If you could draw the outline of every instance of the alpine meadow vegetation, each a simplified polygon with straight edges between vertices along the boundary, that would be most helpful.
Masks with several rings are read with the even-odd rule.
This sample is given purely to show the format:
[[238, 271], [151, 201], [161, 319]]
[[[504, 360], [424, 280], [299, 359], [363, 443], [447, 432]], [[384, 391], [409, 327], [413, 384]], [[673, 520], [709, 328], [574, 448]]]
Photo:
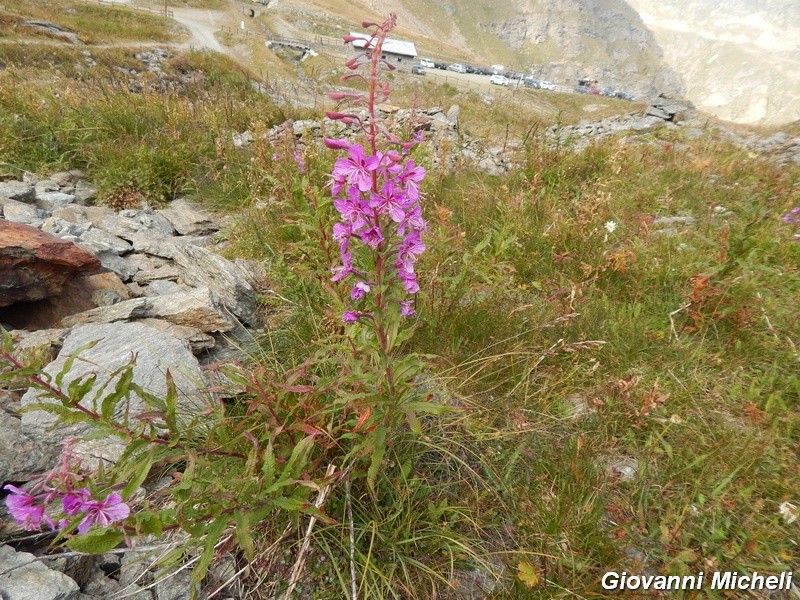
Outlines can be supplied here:
[[[710, 128], [695, 137], [676, 127], [592, 142], [583, 151], [532, 132], [534, 118], [518, 103], [486, 105], [479, 96], [428, 80], [411, 84], [381, 59], [381, 46], [396, 22], [394, 18], [367, 24], [368, 48], [348, 60], [326, 107], [330, 124], [319, 141], [289, 130], [273, 139], [265, 133], [288, 118], [319, 118], [309, 110], [276, 104], [254, 91], [250, 75], [226, 58], [191, 51], [165, 62], [165, 73], [201, 72], [177, 92], [148, 88], [133, 94], [112, 67], [133, 59], [119, 48], [92, 49], [100, 66], [92, 80], [76, 70], [78, 51], [50, 45], [0, 46], [0, 105], [0, 158], [4, 170], [44, 172], [83, 168], [98, 187], [100, 203], [123, 209], [142, 201], [161, 206], [184, 194], [219, 212], [239, 216], [223, 233], [229, 254], [262, 262], [271, 288], [261, 298], [266, 329], [247, 361], [208, 366], [223, 384], [202, 389], [202, 406], [186, 415], [169, 372], [163, 398], [133, 383], [134, 361], [100, 378], [68, 378], [71, 362], [51, 377], [38, 357], [17, 350], [6, 334], [0, 353], [0, 387], [36, 389], [43, 409], [69, 424], [86, 423], [93, 437], [114, 436], [126, 445], [115, 465], [98, 470], [78, 460], [68, 439], [56, 468], [25, 485], [5, 485], [7, 512], [25, 532], [47, 531], [53, 552], [97, 553], [168, 539], [151, 557], [160, 577], [188, 564], [197, 597], [222, 597], [223, 586], [208, 577], [210, 565], [224, 556], [233, 557], [243, 598], [611, 598], [598, 583], [608, 570], [681, 575], [720, 570], [780, 573], [798, 566], [800, 387], [798, 360], [800, 280], [800, 168], [750, 154]], [[391, 94], [416, 110], [424, 100], [461, 105], [461, 129], [526, 140], [508, 153], [512, 169], [498, 177], [466, 164], [447, 165], [444, 145], [432, 145], [413, 120], [401, 130], [380, 106]], [[576, 97], [542, 92], [569, 117], [582, 118]], [[251, 130], [252, 144], [235, 149], [230, 133]], [[135, 399], [147, 408], [139, 415], [122, 410]]]

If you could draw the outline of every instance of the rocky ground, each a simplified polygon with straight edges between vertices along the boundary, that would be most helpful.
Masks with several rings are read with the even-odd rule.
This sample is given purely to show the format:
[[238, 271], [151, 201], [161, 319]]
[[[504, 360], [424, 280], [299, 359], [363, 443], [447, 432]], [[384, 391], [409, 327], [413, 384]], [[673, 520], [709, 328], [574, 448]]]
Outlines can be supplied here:
[[[2, 176], [0, 189], [0, 323], [11, 337], [15, 353], [39, 356], [50, 376], [60, 372], [69, 356], [92, 341], [97, 344], [83, 351], [64, 383], [91, 372], [110, 373], [137, 355], [134, 381], [155, 395], [166, 394], [165, 372], [173, 374], [183, 410], [191, 411], [214, 384], [206, 365], [241, 358], [249, 340], [257, 339], [263, 316], [258, 294], [269, 294], [268, 278], [257, 263], [223, 258], [224, 230], [232, 217], [220, 218], [181, 198], [162, 209], [143, 207], [118, 211], [94, 204], [97, 191], [80, 170], [41, 176], [30, 174]], [[46, 543], [15, 528], [2, 507], [0, 538], [13, 543], [0, 546], [0, 597], [6, 599], [62, 600], [103, 598], [119, 593], [155, 600], [187, 598], [192, 585], [187, 570], [157, 583], [143, 562], [134, 552], [114, 552], [98, 557], [43, 555]], [[53, 428], [52, 416], [41, 411], [19, 413], [19, 409], [38, 400], [34, 390], [0, 391], [0, 482], [21, 485], [52, 467], [64, 438], [86, 432], [77, 426]], [[380, 108], [389, 119], [426, 131], [434, 167], [447, 169], [467, 163], [489, 174], [501, 175], [514, 167], [515, 142], [494, 149], [465, 134], [459, 126], [459, 106], [413, 111], [387, 106]], [[708, 134], [690, 104], [664, 98], [638, 113], [548, 130], [546, 138], [551, 143], [571, 143], [578, 150], [597, 138], [620, 136], [649, 143], [648, 134], [660, 127], [672, 128], [690, 138]], [[735, 144], [776, 161], [800, 163], [800, 139], [782, 133], [767, 137], [737, 134], [722, 128], [715, 130]], [[266, 133], [275, 140], [287, 135], [307, 144], [318, 140], [322, 133], [348, 135], [338, 122], [326, 120], [288, 121]], [[123, 449], [112, 441], [94, 441], [76, 448], [86, 461], [112, 461]], [[235, 571], [231, 559], [217, 563], [211, 577], [223, 583]], [[251, 132], [231, 132], [234, 145], [242, 148], [255, 141]], [[147, 540], [162, 548], [170, 540]], [[147, 54], [148, 60], [158, 62], [158, 55]]]

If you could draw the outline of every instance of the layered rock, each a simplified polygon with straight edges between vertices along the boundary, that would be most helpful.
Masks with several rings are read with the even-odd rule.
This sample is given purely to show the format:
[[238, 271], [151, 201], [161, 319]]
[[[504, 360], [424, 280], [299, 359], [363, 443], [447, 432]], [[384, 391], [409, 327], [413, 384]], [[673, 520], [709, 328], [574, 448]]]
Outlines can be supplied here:
[[5, 220], [0, 220], [0, 307], [8, 306], [17, 302], [27, 302], [41, 299], [60, 294], [66, 281], [79, 273], [95, 271], [100, 267], [100, 260], [92, 254], [74, 245], [55, 236], [26, 225]]

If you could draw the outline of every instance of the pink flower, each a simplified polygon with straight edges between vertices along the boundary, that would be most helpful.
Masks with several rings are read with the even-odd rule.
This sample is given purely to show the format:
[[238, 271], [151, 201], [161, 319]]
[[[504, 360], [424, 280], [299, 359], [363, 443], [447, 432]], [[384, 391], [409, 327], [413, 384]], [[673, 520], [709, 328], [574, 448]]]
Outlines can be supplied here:
[[43, 521], [52, 528], [54, 528], [52, 521], [44, 512], [44, 506], [40, 506], [35, 505], [36, 498], [26, 491], [9, 484], [2, 488], [8, 490], [12, 493], [6, 497], [6, 504], [11, 515], [14, 518], [17, 525], [23, 526], [26, 531], [35, 531], [39, 529]]
[[400, 312], [401, 316], [406, 317], [412, 317], [416, 315], [416, 311], [414, 309], [412, 305], [412, 300], [408, 300], [400, 302]]
[[367, 283], [361, 282], [357, 282], [353, 287], [350, 294], [352, 300], [357, 300], [363, 298], [366, 294], [370, 292], [371, 288]]
[[68, 492], [62, 499], [63, 510], [65, 514], [72, 516], [84, 510], [83, 506], [92, 500], [90, 492], [84, 488]]
[[77, 529], [79, 534], [84, 534], [95, 523], [105, 527], [113, 523], [124, 519], [128, 517], [130, 513], [129, 507], [122, 501], [121, 496], [117, 493], [111, 493], [103, 501], [95, 501], [93, 500], [83, 503], [81, 510], [85, 512], [85, 516], [79, 524]]
[[342, 321], [347, 324], [351, 324], [357, 322], [359, 317], [359, 313], [352, 311], [345, 311], [342, 315]]
[[[348, 148], [348, 158], [340, 158], [335, 161], [332, 176], [336, 183], [343, 181], [350, 185], [356, 186], [359, 191], [365, 192], [371, 189], [372, 185], [372, 177], [371, 173], [377, 169], [380, 161], [378, 157], [364, 155], [363, 149], [360, 144], [354, 144]], [[334, 194], [338, 193], [337, 185], [332, 188], [335, 190]]]
[[374, 249], [378, 247], [383, 240], [383, 235], [378, 227], [372, 227], [360, 233], [361, 241], [368, 246]]

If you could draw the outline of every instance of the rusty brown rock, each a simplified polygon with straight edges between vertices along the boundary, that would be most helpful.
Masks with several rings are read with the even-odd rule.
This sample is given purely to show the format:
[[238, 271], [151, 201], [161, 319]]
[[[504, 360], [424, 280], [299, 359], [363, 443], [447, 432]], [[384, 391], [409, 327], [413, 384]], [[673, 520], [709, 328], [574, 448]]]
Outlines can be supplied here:
[[38, 300], [60, 294], [64, 283], [76, 273], [96, 271], [100, 266], [100, 261], [92, 254], [56, 237], [24, 224], [0, 220], [0, 307], [8, 306], [15, 303]]

